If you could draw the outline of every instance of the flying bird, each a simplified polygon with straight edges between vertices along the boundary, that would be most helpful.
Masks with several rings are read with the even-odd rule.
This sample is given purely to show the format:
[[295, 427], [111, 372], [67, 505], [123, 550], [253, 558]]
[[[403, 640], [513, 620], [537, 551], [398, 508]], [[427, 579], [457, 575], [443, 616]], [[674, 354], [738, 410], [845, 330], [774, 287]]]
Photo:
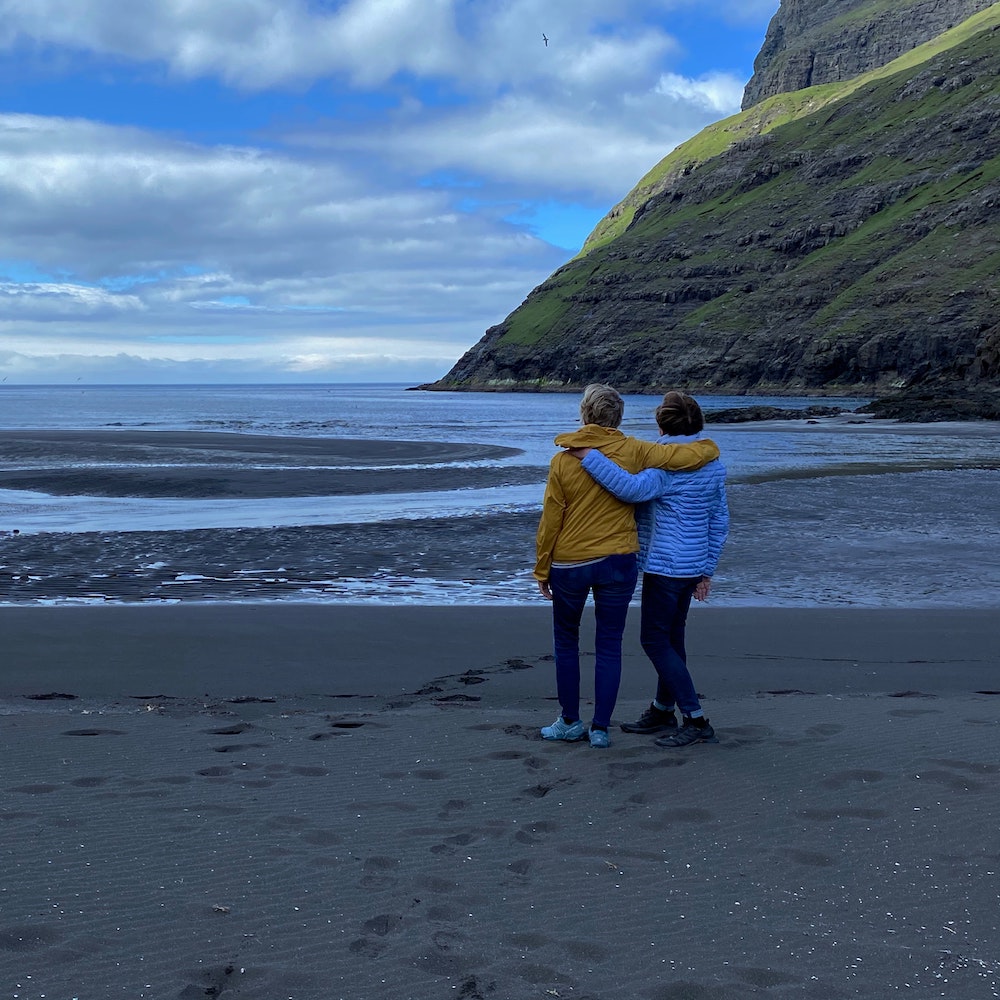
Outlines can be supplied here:
[[549, 39], [547, 37], [543, 32], [542, 36], [544, 44], [547, 47]]

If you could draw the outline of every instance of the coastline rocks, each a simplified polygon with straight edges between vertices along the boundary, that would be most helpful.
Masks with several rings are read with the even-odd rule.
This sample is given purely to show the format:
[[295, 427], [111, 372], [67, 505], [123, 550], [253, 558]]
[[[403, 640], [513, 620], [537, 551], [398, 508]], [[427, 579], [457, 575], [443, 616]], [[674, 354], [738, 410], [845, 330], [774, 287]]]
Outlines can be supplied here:
[[739, 408], [733, 408], [716, 411], [707, 411], [704, 415], [706, 423], [739, 423], [755, 421], [813, 419], [834, 416], [847, 412], [843, 407], [815, 405], [802, 408], [784, 408], [772, 406], [754, 406]]
[[876, 400], [859, 408], [856, 412], [880, 419], [893, 419], [905, 422], [923, 423], [949, 421], [1000, 420], [1000, 390], [965, 387], [937, 389], [922, 386]]

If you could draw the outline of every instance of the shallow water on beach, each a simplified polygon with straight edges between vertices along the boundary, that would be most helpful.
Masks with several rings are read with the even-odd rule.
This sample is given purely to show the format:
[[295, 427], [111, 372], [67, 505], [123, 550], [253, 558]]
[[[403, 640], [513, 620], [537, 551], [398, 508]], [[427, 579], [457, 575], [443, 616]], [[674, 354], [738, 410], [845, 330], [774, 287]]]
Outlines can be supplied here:
[[[406, 464], [434, 477], [464, 469], [495, 470], [512, 485], [493, 485], [480, 478], [476, 487], [409, 490], [403, 484], [367, 494], [219, 499], [208, 496], [97, 496], [0, 490], [0, 589], [0, 603], [102, 602], [108, 600], [327, 600], [394, 603], [527, 603], [537, 599], [530, 576], [533, 532], [554, 435], [577, 425], [576, 394], [426, 393], [396, 385], [348, 386], [8, 387], [0, 386], [0, 430], [195, 431], [304, 438], [469, 442], [520, 449], [511, 457]], [[895, 578], [892, 572], [876, 573], [879, 584], [860, 588], [835, 566], [819, 580], [807, 536], [797, 545], [779, 544], [784, 532], [795, 537], [817, 518], [851, 540], [853, 519], [871, 545], [884, 547], [887, 566], [911, 522], [929, 524], [928, 538], [947, 538], [962, 503], [953, 492], [956, 470], [996, 470], [1000, 464], [1000, 423], [903, 425], [847, 414], [835, 418], [710, 426], [708, 432], [722, 448], [734, 503], [734, 531], [720, 570], [719, 603], [905, 603], [917, 600], [912, 579], [940, 574], [945, 550], [930, 545], [921, 565]], [[344, 527], [395, 525], [385, 550], [406, 552], [412, 533], [443, 522], [495, 542], [472, 571], [439, 554], [433, 537], [408, 565], [365, 565], [362, 572], [324, 572], [322, 564], [299, 552], [292, 572], [270, 552], [266, 532]], [[67, 566], [75, 536], [156, 537], [166, 556], [144, 561], [134, 545], [122, 544], [121, 566]], [[230, 566], [223, 575], [204, 551], [195, 559], [179, 539], [188, 533], [215, 534], [221, 546], [232, 532], [260, 533], [243, 566]], [[864, 399], [701, 397], [705, 411], [760, 404], [794, 407], [837, 404], [854, 410]], [[659, 397], [628, 396], [623, 431], [654, 440], [652, 412]], [[116, 466], [85, 460], [59, 463], [83, 474], [118, 469], [166, 470], [153, 457]], [[786, 561], [784, 577], [799, 581], [791, 590], [763, 583], [764, 536], [771, 554]], [[912, 491], [894, 482], [903, 473], [914, 473], [922, 508], [913, 519], [894, 507]], [[986, 518], [999, 472], [962, 481], [975, 484], [976, 507]], [[143, 565], [165, 564], [153, 587], [119, 592], [109, 582], [145, 578]], [[966, 594], [965, 603], [995, 600], [991, 563], [981, 584]], [[962, 525], [972, 544], [987, 545], [994, 533], [987, 522]], [[345, 461], [338, 469], [361, 478], [385, 466]], [[925, 604], [958, 599], [925, 586]], [[291, 457], [287, 469], [310, 470], [308, 459]], [[522, 518], [516, 531], [499, 528], [502, 518]], [[722, 586], [728, 568], [734, 587]], [[22, 553], [34, 535], [30, 559]], [[961, 549], [965, 534], [951, 540]], [[15, 468], [31, 466], [22, 456]]]

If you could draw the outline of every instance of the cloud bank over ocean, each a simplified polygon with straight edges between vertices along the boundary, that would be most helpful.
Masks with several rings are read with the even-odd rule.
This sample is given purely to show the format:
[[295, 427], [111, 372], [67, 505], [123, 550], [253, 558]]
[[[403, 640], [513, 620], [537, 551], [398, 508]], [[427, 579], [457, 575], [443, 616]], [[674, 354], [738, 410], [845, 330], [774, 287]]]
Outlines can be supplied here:
[[523, 0], [500, 8], [460, 0], [330, 3], [176, 4], [153, 2], [134, 9], [101, 0], [16, 2], [1, 3], [0, 73], [19, 82], [0, 106], [0, 344], [0, 375], [15, 381], [281, 379], [422, 379], [436, 376], [576, 250], [597, 220], [666, 152], [710, 122], [735, 111], [775, 1], [755, 4], [591, 0], [572, 4]]

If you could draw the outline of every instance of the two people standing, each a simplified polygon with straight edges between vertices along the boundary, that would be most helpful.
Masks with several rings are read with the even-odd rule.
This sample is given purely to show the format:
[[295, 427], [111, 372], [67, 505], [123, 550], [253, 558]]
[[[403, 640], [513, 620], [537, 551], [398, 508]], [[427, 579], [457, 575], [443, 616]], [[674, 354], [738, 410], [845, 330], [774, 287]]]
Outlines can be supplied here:
[[[661, 682], [649, 711], [627, 732], [677, 731], [671, 735], [690, 743], [691, 728], [698, 728], [701, 740], [712, 739], [712, 731], [688, 689], [677, 690], [681, 677], [677, 661], [684, 662], [683, 622], [692, 597], [707, 597], [706, 577], [710, 577], [729, 524], [719, 511], [725, 510], [724, 473], [715, 443], [699, 437], [702, 425], [691, 431], [694, 419], [686, 401], [682, 406], [683, 422], [676, 422], [674, 394], [668, 394], [661, 406], [667, 423], [657, 444], [624, 436], [618, 429], [625, 409], [621, 396], [608, 385], [588, 385], [580, 406], [582, 428], [556, 438], [556, 444], [567, 449], [552, 458], [536, 540], [537, 560], [534, 572], [541, 593], [552, 601], [557, 688], [562, 715], [541, 731], [544, 739], [575, 741], [589, 734], [591, 746], [601, 748], [609, 746], [608, 728], [617, 697], [621, 673], [621, 643], [629, 604], [636, 586], [640, 561], [646, 576], [664, 576], [663, 569], [698, 569], [659, 595], [650, 588], [648, 636], [644, 629], [643, 646], [654, 660]], [[677, 495], [692, 501], [699, 492], [712, 493], [712, 542], [705, 559], [674, 563], [649, 562], [651, 556], [689, 528], [690, 512], [677, 511]], [[579, 628], [587, 598], [592, 593], [595, 607], [595, 711], [589, 727], [579, 718], [580, 674]], [[664, 506], [641, 513], [638, 533], [633, 505], [638, 492]], [[685, 725], [678, 728], [673, 713], [675, 700], [685, 714]], [[663, 512], [673, 524], [666, 535], [660, 533]], [[648, 621], [644, 596], [642, 622]], [[676, 492], [673, 505], [666, 497]], [[611, 475], [605, 484], [598, 477]]]

